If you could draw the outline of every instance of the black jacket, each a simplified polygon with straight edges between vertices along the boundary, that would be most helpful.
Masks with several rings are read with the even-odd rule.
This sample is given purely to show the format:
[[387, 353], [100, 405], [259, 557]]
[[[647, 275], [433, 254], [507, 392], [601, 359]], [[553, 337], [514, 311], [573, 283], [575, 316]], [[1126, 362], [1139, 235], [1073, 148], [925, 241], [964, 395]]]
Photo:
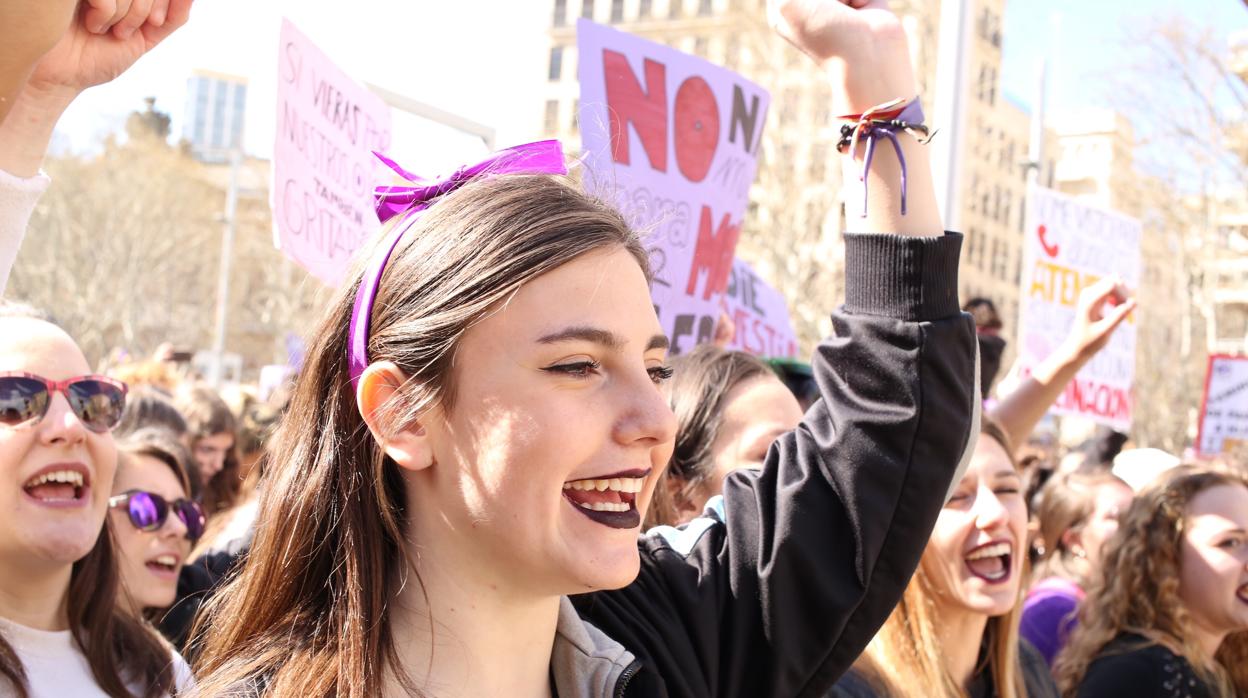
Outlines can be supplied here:
[[616, 684], [616, 696], [767, 697], [823, 696], [860, 653], [893, 609], [915, 568], [956, 473], [966, 463], [978, 417], [976, 338], [971, 317], [960, 313], [956, 290], [960, 234], [931, 238], [847, 234], [846, 239], [846, 304], [832, 316], [835, 335], [820, 346], [811, 364], [823, 398], [811, 407], [798, 429], [776, 440], [761, 471], [739, 472], [728, 478], [718, 512], [680, 529], [659, 529], [642, 537], [639, 579], [625, 588], [572, 597], [579, 615], [634, 654], [638, 664]]

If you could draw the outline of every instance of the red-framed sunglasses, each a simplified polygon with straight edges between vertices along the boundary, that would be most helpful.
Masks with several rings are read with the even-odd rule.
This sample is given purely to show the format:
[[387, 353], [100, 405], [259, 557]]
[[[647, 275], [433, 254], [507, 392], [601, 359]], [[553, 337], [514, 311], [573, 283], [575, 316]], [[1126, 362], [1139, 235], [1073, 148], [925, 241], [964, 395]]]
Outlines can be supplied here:
[[118, 424], [124, 408], [127, 389], [126, 383], [101, 375], [86, 375], [59, 381], [52, 381], [37, 375], [24, 372], [0, 372], [0, 424], [12, 427], [41, 420], [47, 414], [53, 394], [57, 392], [64, 394], [73, 412], [88, 429], [98, 433], [108, 432]]

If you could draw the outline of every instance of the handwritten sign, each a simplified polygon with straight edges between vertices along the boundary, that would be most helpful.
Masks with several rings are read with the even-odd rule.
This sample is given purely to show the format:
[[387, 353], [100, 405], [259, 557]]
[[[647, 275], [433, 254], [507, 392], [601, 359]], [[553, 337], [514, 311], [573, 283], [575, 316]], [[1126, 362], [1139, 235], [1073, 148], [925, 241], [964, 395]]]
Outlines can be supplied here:
[[[1029, 190], [1021, 278], [1019, 332], [1019, 363], [1024, 374], [1058, 348], [1073, 327], [1079, 293], [1102, 278], [1117, 274], [1128, 287], [1137, 289], [1140, 277], [1142, 228], [1137, 220], [1044, 188], [1033, 187]], [[1059, 414], [1084, 416], [1124, 432], [1130, 429], [1133, 411], [1133, 386], [1136, 346], [1136, 327], [1130, 318], [1116, 330], [1107, 347], [1094, 357], [1065, 389], [1052, 410]]]
[[757, 154], [770, 97], [765, 90], [728, 70], [692, 56], [582, 19], [578, 23], [579, 78], [581, 91], [579, 119], [588, 170], [585, 183], [591, 191], [615, 203], [636, 229], [646, 232], [655, 277], [650, 291], [661, 323], [672, 343], [672, 354], [680, 354], [711, 338], [720, 312], [720, 300], [731, 278], [735, 250], [757, 164]]
[[1203, 455], [1213, 455], [1226, 452], [1248, 441], [1248, 356], [1210, 355], [1202, 405], [1197, 444], [1198, 451]]
[[731, 274], [723, 301], [723, 308], [731, 320], [735, 329], [734, 337], [728, 348], [742, 351], [768, 358], [798, 358], [797, 338], [792, 326], [789, 311], [784, 297], [760, 278], [748, 263], [738, 258], [734, 261]]
[[353, 254], [380, 225], [373, 209], [372, 190], [377, 183], [388, 180], [386, 172], [370, 151], [387, 151], [391, 139], [390, 110], [382, 100], [355, 83], [285, 18], [280, 33], [277, 100], [277, 122], [271, 193], [276, 246], [325, 284], [339, 285]]

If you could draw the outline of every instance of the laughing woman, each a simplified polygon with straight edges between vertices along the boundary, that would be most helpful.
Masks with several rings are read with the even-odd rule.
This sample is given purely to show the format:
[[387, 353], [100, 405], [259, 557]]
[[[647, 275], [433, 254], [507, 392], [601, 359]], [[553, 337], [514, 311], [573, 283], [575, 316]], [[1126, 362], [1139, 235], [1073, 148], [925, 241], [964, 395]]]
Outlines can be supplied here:
[[[647, 253], [620, 215], [561, 179], [563, 158], [553, 142], [514, 148], [440, 182], [382, 192], [395, 221], [340, 292], [314, 336], [263, 485], [254, 541], [242, 571], [214, 602], [202, 664], [205, 691], [311, 696], [751, 696], [820, 695], [854, 659], [900, 597], [970, 440], [975, 404], [973, 327], [956, 302], [959, 236], [941, 232], [926, 153], [909, 135], [898, 136], [908, 170], [908, 216], [901, 215], [901, 163], [890, 147], [878, 149], [868, 175], [871, 203], [860, 222], [865, 234], [847, 234], [846, 305], [832, 316], [837, 336], [820, 347], [813, 364], [824, 398], [798, 429], [777, 439], [760, 470], [730, 476], [712, 518], [698, 519], [672, 538], [637, 536], [653, 490], [672, 452], [676, 420], [657, 385], [668, 378], [667, 342], [653, 310]], [[779, 6], [783, 35], [826, 65], [843, 110], [857, 112], [916, 93], [904, 31], [884, 4], [805, 0]]]
[[1026, 573], [1027, 511], [1022, 492], [1021, 477], [1003, 429], [986, 419], [968, 470], [940, 514], [917, 570], [897, 607], [854, 670], [838, 685], [834, 696], [886, 696], [890, 698], [951, 697], [1052, 698], [1058, 693], [1043, 657], [1020, 637], [1021, 593]]
[[1224, 698], [1248, 695], [1248, 480], [1241, 475], [1178, 467], [1138, 494], [1106, 547], [1101, 565], [1079, 613], [1079, 626], [1058, 658], [1057, 671], [1064, 696], [1086, 698], [1101, 696]]
[[121, 590], [110, 533], [105, 521], [118, 454], [110, 432], [122, 415], [125, 385], [89, 373], [87, 361], [73, 340], [55, 326], [11, 306], [0, 307], [0, 462], [5, 484], [0, 489], [0, 694], [23, 696], [163, 696], [186, 684], [189, 675], [180, 659], [154, 633], [116, 603]]

